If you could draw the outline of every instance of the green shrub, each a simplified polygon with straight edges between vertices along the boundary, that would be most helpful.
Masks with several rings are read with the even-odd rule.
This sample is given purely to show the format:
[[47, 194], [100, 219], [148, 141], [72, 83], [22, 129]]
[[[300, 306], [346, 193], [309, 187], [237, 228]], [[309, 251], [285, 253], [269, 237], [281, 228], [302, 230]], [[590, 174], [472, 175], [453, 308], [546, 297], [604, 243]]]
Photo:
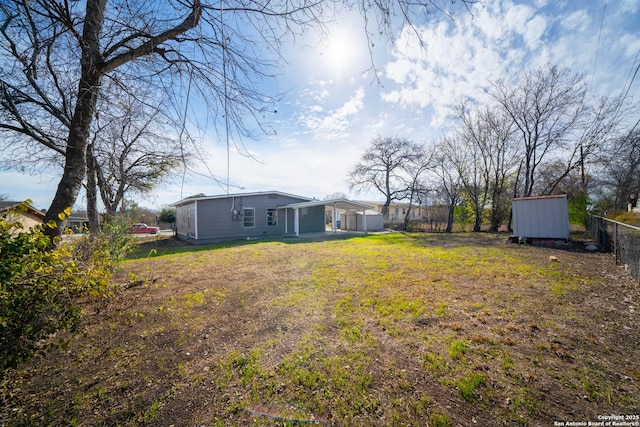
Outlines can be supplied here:
[[568, 205], [569, 219], [571, 224], [575, 224], [585, 226], [587, 226], [588, 214], [588, 208], [590, 204], [590, 200], [587, 194], [583, 193], [578, 193], [568, 201]]
[[160, 213], [159, 217], [159, 221], [161, 222], [170, 223], [175, 223], [176, 219], [176, 209], [174, 208], [163, 208]]
[[[114, 292], [110, 279], [119, 259], [126, 253], [126, 246], [104, 237], [93, 238], [87, 235], [67, 241], [57, 240], [55, 249], [51, 247], [50, 240], [43, 232], [46, 225], [38, 226], [25, 231], [21, 223], [0, 219], [0, 369], [3, 374], [6, 368], [15, 367], [37, 353], [65, 343], [51, 340], [53, 334], [59, 331], [76, 331], [82, 314], [78, 299], [83, 296], [106, 297]], [[70, 214], [68, 209], [62, 216]]]

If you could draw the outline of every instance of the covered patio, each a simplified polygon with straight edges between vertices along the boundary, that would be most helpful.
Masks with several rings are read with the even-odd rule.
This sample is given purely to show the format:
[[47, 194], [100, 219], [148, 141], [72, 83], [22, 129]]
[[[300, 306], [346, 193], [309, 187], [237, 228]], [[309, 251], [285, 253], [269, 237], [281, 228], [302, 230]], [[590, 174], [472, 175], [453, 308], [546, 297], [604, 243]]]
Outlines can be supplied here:
[[[361, 212], [363, 219], [363, 231], [367, 233], [366, 214], [367, 210], [372, 209], [372, 206], [344, 199], [335, 199], [331, 200], [312, 200], [312, 201], [296, 203], [280, 206], [281, 209], [292, 209], [294, 213], [293, 233], [298, 237], [300, 236], [300, 210], [306, 208], [324, 206], [326, 211], [331, 211], [332, 215], [332, 227], [331, 231], [335, 234], [338, 234], [337, 223], [338, 212]], [[286, 222], [288, 215], [285, 215], [285, 233], [289, 233], [289, 224]]]

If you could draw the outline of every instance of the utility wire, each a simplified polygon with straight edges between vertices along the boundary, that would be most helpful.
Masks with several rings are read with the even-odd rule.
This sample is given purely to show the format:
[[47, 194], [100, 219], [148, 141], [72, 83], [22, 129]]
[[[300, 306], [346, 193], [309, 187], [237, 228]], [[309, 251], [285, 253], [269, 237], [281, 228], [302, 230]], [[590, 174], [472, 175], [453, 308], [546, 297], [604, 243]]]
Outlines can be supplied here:
[[228, 105], [228, 101], [226, 65], [226, 49], [227, 49], [224, 30], [224, 5], [223, 0], [220, 0], [220, 21], [221, 25], [222, 49], [223, 85], [224, 91], [224, 98], [223, 102], [225, 125], [225, 135], [227, 155], [227, 184], [226, 193], [229, 194], [230, 170], [230, 155], [229, 132]]
[[595, 79], [596, 68], [599, 54], [599, 50], [602, 32], [604, 24], [605, 14], [607, 4], [607, 0], [605, 0], [603, 4], [602, 16], [601, 17], [600, 28], [598, 34], [596, 49], [593, 67], [592, 74], [592, 86]]
[[189, 77], [189, 82], [187, 90], [187, 97], [185, 101], [185, 105], [184, 112], [182, 118], [182, 124], [179, 136], [180, 146], [183, 166], [184, 166], [181, 183], [180, 196], [180, 200], [184, 199], [183, 198], [184, 185], [186, 177], [187, 167], [185, 159], [183, 141], [183, 137], [185, 132], [186, 126], [186, 118], [188, 111], [187, 112], [190, 98], [190, 94], [192, 81], [192, 75], [190, 72]]

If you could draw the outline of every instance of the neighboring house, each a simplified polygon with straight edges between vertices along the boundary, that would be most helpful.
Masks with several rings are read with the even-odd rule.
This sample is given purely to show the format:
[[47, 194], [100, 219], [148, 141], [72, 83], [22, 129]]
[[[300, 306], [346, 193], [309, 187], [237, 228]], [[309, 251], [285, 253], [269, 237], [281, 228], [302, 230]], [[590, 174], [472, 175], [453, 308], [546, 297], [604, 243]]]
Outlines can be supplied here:
[[86, 232], [88, 229], [88, 218], [83, 216], [68, 216], [66, 226], [68, 230], [75, 234], [80, 234]]
[[10, 222], [21, 222], [25, 230], [42, 223], [45, 215], [45, 213], [29, 205], [28, 204], [26, 210], [17, 209], [24, 202], [14, 201], [0, 201], [0, 216]]
[[325, 201], [274, 191], [197, 197], [184, 199], [172, 205], [176, 208], [176, 233], [178, 237], [200, 243], [239, 239], [282, 236], [298, 236], [302, 233], [325, 232], [325, 210], [330, 209], [336, 217], [339, 211], [367, 210], [370, 206], [342, 199]]
[[556, 195], [552, 196], [544, 196], [520, 198], [513, 198], [512, 203], [513, 227], [513, 237], [521, 239], [542, 240], [546, 239], [559, 240], [569, 240], [570, 230], [568, 211], [568, 203], [566, 195]]
[[[392, 202], [389, 206], [389, 217], [386, 223], [399, 224], [403, 223], [410, 204], [406, 203]], [[423, 206], [412, 206], [409, 216], [409, 220], [421, 220], [427, 218], [427, 209]], [[370, 205], [378, 212], [383, 213], [384, 202], [376, 201], [364, 201], [360, 203], [364, 203]]]

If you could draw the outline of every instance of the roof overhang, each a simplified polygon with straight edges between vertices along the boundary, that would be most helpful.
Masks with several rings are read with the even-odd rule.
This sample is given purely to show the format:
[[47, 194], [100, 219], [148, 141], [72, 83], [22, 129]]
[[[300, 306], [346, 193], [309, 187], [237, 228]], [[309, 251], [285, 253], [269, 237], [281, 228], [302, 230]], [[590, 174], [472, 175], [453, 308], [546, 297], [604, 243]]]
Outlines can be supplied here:
[[280, 196], [285, 197], [295, 198], [303, 200], [312, 200], [307, 197], [282, 192], [276, 191], [264, 191], [262, 192], [254, 192], [229, 194], [225, 194], [209, 196], [191, 197], [185, 198], [177, 202], [171, 204], [168, 206], [176, 207], [196, 202], [196, 201], [211, 200], [222, 199], [226, 199], [266, 195], [276, 195]]
[[320, 206], [324, 206], [330, 208], [334, 208], [344, 210], [363, 210], [372, 209], [373, 206], [366, 204], [358, 202], [351, 201], [346, 199], [333, 199], [331, 200], [312, 200], [312, 201], [296, 203], [280, 206], [280, 208], [291, 208], [296, 209], [313, 207]]
[[34, 215], [44, 219], [45, 213], [33, 207], [29, 204], [26, 204], [22, 202], [13, 202], [9, 201], [7, 202], [3, 202], [0, 207], [0, 215], [4, 215], [12, 210], [22, 213], [26, 213]]

